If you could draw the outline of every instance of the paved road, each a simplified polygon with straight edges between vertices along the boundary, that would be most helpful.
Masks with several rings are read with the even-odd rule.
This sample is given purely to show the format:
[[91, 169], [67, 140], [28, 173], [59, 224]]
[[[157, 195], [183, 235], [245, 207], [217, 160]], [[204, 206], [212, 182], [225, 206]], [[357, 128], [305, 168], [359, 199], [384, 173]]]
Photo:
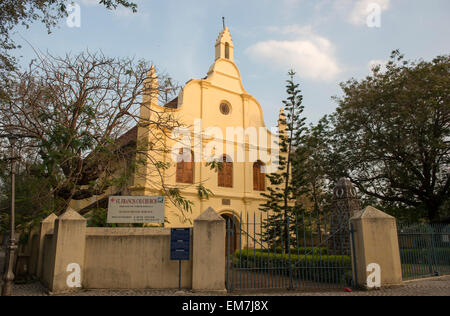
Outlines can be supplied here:
[[[365, 291], [349, 293], [343, 291], [325, 292], [284, 292], [286, 291], [261, 293], [253, 292], [236, 292], [220, 295], [223, 296], [227, 295], [236, 296], [327, 296], [450, 296], [450, 276], [444, 277], [417, 281], [407, 282], [404, 286], [376, 291], [365, 292]], [[65, 295], [66, 296], [194, 296], [199, 295], [188, 291], [181, 294], [176, 291], [169, 291], [165, 290], [161, 291], [153, 290], [118, 290], [114, 291], [108, 290], [84, 290], [79, 292]], [[34, 283], [23, 285], [15, 285], [14, 291], [14, 295], [19, 296], [48, 296], [46, 290], [38, 283]], [[218, 296], [218, 293], [202, 293], [203, 296]]]
[[[384, 289], [376, 291], [360, 291], [351, 293], [347, 293], [343, 291], [323, 292], [288, 292], [284, 291], [270, 292], [235, 292], [227, 294], [222, 294], [222, 296], [230, 295], [235, 296], [244, 296], [248, 295], [255, 296], [450, 296], [450, 276], [406, 282], [404, 286]], [[79, 292], [65, 295], [74, 296], [197, 296], [197, 294], [191, 292], [179, 293], [176, 291], [156, 290], [84, 290]], [[37, 282], [14, 286], [14, 295], [19, 296], [48, 296], [47, 291]], [[0, 274], [3, 270], [4, 254], [0, 251]], [[200, 295], [209, 296], [218, 296], [218, 293], [203, 293]]]

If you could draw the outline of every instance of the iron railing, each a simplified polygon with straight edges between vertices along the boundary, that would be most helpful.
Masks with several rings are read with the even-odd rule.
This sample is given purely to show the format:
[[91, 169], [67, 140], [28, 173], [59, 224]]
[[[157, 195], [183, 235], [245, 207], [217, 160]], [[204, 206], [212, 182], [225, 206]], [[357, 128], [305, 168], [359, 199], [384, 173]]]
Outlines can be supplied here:
[[403, 277], [404, 280], [409, 280], [433, 276], [447, 275], [450, 274], [450, 225], [438, 224], [427, 224], [422, 223], [418, 224], [398, 224], [398, 235]]
[[261, 213], [236, 217], [227, 221], [227, 290], [309, 289], [314, 288], [318, 289], [341, 288], [353, 285], [351, 252], [352, 236], [349, 226], [349, 215], [301, 213], [295, 216], [290, 216], [285, 220], [269, 222], [269, 217]]

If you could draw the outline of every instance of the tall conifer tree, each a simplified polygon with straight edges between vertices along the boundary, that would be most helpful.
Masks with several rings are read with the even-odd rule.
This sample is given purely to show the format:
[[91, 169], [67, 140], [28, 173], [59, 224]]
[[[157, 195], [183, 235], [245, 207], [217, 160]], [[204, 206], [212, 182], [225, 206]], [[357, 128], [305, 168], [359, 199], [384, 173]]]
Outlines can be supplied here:
[[279, 141], [280, 153], [278, 158], [279, 162], [278, 172], [266, 175], [270, 182], [268, 189], [268, 193], [261, 193], [266, 199], [265, 203], [261, 205], [260, 210], [268, 213], [268, 215], [264, 225], [263, 240], [269, 243], [272, 247], [282, 246], [286, 252], [293, 243], [291, 232], [295, 227], [297, 217], [302, 210], [302, 206], [298, 203], [298, 197], [305, 192], [306, 184], [305, 175], [306, 169], [301, 167], [304, 166], [306, 161], [306, 152], [302, 144], [303, 135], [306, 130], [305, 123], [305, 118], [301, 116], [305, 108], [302, 104], [303, 100], [299, 86], [294, 80], [295, 72], [291, 70], [289, 73], [290, 78], [287, 82], [286, 90], [288, 97], [283, 103], [283, 108], [280, 114], [279, 123]]

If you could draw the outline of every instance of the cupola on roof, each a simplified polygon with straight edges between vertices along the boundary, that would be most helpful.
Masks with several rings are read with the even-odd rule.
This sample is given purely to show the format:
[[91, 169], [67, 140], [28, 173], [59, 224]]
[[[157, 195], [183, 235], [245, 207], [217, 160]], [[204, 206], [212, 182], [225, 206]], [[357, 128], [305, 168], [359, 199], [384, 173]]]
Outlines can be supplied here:
[[225, 27], [218, 37], [215, 46], [216, 50], [216, 54], [215, 59], [217, 60], [222, 58], [223, 59], [227, 59], [233, 62], [234, 62], [234, 47], [230, 31], [228, 27]]

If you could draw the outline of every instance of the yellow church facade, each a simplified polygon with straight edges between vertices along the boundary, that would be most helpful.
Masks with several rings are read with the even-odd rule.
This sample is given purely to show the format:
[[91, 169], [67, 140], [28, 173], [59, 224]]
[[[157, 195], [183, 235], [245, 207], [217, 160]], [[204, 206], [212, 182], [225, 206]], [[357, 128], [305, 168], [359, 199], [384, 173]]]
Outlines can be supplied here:
[[[261, 216], [266, 217], [259, 209], [265, 199], [261, 194], [267, 191], [269, 184], [265, 174], [278, 171], [276, 163], [279, 152], [277, 130], [270, 130], [266, 127], [261, 106], [257, 100], [245, 90], [240, 72], [234, 61], [234, 45], [229, 29], [224, 27], [215, 44], [215, 60], [204, 79], [195, 79], [188, 81], [176, 99], [166, 104], [158, 104], [158, 95], [151, 92], [143, 98], [140, 114], [141, 122], [118, 141], [126, 143], [136, 140], [138, 151], [147, 152], [135, 158], [139, 166], [126, 188], [110, 187], [105, 194], [80, 201], [72, 201], [70, 207], [84, 214], [97, 205], [107, 206], [108, 195], [159, 196], [164, 195], [164, 188], [176, 188], [183, 198], [192, 202], [191, 212], [184, 211], [170, 198], [166, 197], [165, 209], [166, 227], [191, 227], [194, 219], [211, 207], [224, 218], [232, 220], [253, 236], [254, 226], [245, 227], [247, 223], [261, 223]], [[176, 131], [156, 132], [145, 124], [146, 120], [155, 121], [164, 116], [170, 116], [179, 123], [180, 128]], [[159, 91], [158, 78], [153, 67], [149, 72], [146, 84], [151, 91]], [[211, 160], [218, 160], [222, 162], [220, 170], [214, 170], [206, 163]], [[200, 196], [198, 189], [200, 184], [212, 192], [208, 197]], [[155, 167], [155, 161], [160, 161], [169, 166], [161, 169]], [[234, 249], [241, 233], [236, 226]], [[158, 144], [164, 149], [157, 151]]]
[[[260, 194], [267, 191], [268, 182], [264, 174], [273, 166], [275, 151], [273, 147], [276, 134], [266, 128], [262, 109], [258, 101], [245, 90], [240, 72], [234, 61], [234, 46], [229, 29], [225, 28], [220, 34], [215, 45], [215, 61], [208, 71], [206, 78], [188, 81], [177, 99], [166, 105], [159, 105], [156, 97], [149, 97], [143, 102], [148, 105], [141, 108], [141, 118], [158, 113], [170, 113], [186, 128], [180, 132], [184, 137], [167, 137], [164, 145], [174, 150], [156, 158], [171, 163], [171, 167], [164, 171], [162, 176], [165, 186], [179, 188], [182, 196], [193, 203], [191, 214], [183, 212], [170, 201], [166, 203], [166, 227], [182, 227], [191, 225], [193, 220], [210, 207], [227, 219], [233, 217], [238, 221], [241, 217], [260, 218], [260, 206], [265, 200]], [[156, 172], [149, 164], [144, 176], [136, 174], [131, 191], [133, 195], [144, 195], [148, 196], [159, 195], [162, 189], [155, 182], [155, 177], [149, 177]], [[212, 170], [206, 163], [212, 156], [222, 161], [224, 166], [219, 170]], [[153, 133], [140, 126], [137, 137], [152, 142]], [[207, 198], [198, 195], [198, 183], [214, 193]], [[158, 84], [156, 78], [149, 78], [149, 84], [156, 89]], [[181, 155], [175, 160], [177, 154]], [[149, 77], [155, 74], [151, 72]]]

